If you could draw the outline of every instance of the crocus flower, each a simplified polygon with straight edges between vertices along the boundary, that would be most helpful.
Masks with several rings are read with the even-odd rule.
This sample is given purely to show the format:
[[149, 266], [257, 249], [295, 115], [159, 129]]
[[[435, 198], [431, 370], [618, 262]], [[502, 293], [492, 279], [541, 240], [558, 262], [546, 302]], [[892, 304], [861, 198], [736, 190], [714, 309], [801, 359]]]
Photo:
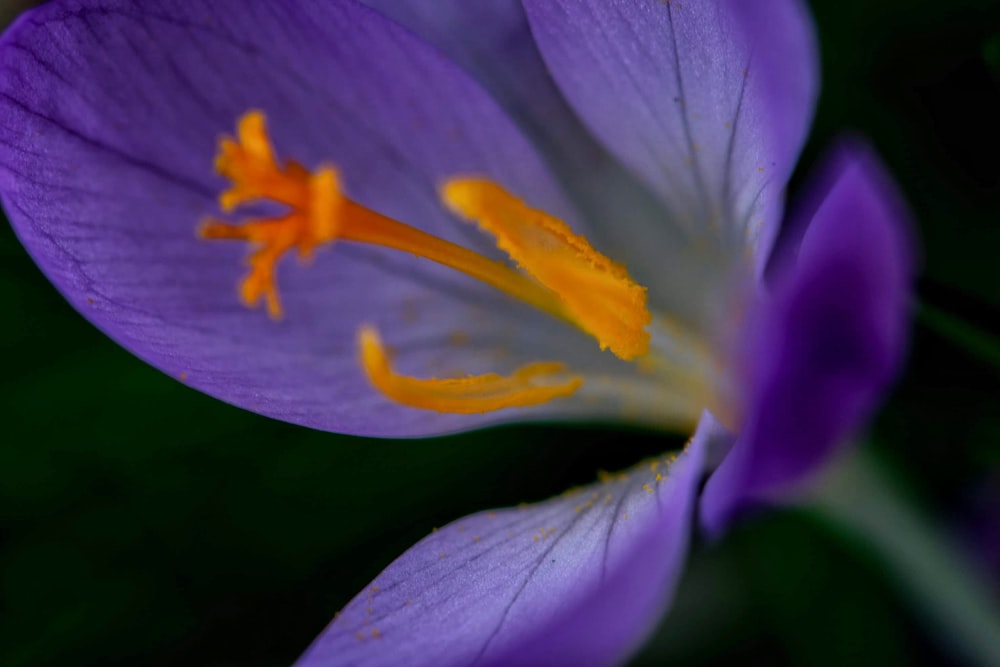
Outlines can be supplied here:
[[[301, 664], [615, 664], [630, 656], [668, 606], [695, 522], [717, 534], [741, 508], [780, 497], [817, 469], [868, 416], [900, 363], [911, 269], [901, 205], [872, 152], [855, 141], [835, 150], [779, 236], [785, 188], [808, 127], [818, 86], [816, 46], [807, 13], [797, 0], [368, 0], [162, 0], [55, 0], [21, 17], [0, 42], [0, 135], [4, 144], [0, 195], [18, 235], [43, 271], [81, 313], [134, 354], [208, 394], [262, 414], [319, 429], [370, 436], [421, 437], [521, 419], [617, 418], [694, 433], [686, 449], [542, 503], [467, 517], [428, 536], [388, 567], [339, 614], [301, 659]], [[250, 241], [249, 270], [239, 276], [246, 245]], [[290, 253], [308, 260], [303, 267], [282, 260]]]

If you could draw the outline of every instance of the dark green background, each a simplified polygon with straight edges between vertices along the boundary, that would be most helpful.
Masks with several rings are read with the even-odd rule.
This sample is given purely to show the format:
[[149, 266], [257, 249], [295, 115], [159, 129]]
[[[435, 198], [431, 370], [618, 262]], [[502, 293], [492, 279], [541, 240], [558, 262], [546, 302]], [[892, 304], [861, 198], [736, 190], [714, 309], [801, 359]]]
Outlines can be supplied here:
[[[5, 225], [0, 228], [1, 367], [0, 385], [0, 665], [280, 665], [290, 663], [344, 603], [393, 558], [435, 526], [480, 509], [542, 498], [591, 479], [598, 468], [615, 468], [679, 444], [677, 438], [605, 427], [510, 427], [443, 439], [401, 442], [367, 440], [307, 431], [240, 411], [204, 396], [138, 362], [83, 321], [44, 280]], [[911, 365], [874, 429], [873, 445], [917, 510], [941, 521], [958, 538], [976, 515], [998, 510], [984, 506], [988, 483], [997, 484], [1000, 425], [1000, 365], [992, 337], [1000, 335], [1000, 9], [993, 0], [814, 0], [823, 53], [824, 85], [817, 121], [793, 189], [831, 139], [847, 128], [869, 136], [901, 182], [919, 223], [925, 255]], [[771, 664], [959, 664], [945, 646], [933, 642], [863, 544], [848, 541], [806, 512], [787, 511], [743, 525], [718, 546], [697, 545], [675, 609], [639, 662], [688, 665], [765, 662]], [[939, 310], [988, 336], [970, 339], [964, 327], [947, 326]]]

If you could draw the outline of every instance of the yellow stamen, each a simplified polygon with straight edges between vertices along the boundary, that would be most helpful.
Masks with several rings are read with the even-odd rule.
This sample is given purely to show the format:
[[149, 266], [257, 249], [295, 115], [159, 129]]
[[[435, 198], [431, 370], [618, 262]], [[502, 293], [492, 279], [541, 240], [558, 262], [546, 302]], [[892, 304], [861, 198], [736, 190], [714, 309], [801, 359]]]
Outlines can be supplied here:
[[460, 178], [449, 180], [442, 189], [442, 198], [458, 215], [476, 222], [495, 237], [498, 245], [526, 272], [557, 294], [575, 322], [598, 340], [602, 349], [609, 348], [622, 359], [631, 360], [648, 352], [650, 335], [645, 328], [653, 319], [646, 305], [646, 289], [632, 281], [625, 268], [594, 250], [584, 237], [575, 235], [565, 223], [541, 211], [530, 208], [498, 185], [488, 180]]
[[459, 378], [435, 379], [420, 379], [397, 374], [393, 369], [388, 355], [376, 330], [369, 326], [363, 326], [359, 331], [358, 337], [363, 367], [369, 379], [384, 395], [404, 405], [443, 412], [468, 414], [483, 413], [506, 408], [538, 405], [557, 398], [570, 396], [581, 387], [584, 379], [575, 375], [568, 375], [564, 364], [553, 362], [534, 363], [521, 367], [508, 377], [493, 373]]

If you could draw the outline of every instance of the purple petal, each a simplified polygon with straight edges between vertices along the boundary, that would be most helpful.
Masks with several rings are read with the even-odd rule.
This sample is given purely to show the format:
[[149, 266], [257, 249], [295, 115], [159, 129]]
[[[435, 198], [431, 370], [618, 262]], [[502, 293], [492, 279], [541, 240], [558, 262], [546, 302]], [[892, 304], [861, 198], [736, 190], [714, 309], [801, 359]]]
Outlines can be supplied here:
[[871, 152], [858, 144], [842, 147], [827, 164], [825, 176], [817, 181], [829, 186], [800, 210], [812, 213], [794, 264], [789, 261], [777, 275], [774, 293], [751, 313], [745, 358], [747, 408], [742, 435], [707, 484], [703, 495], [702, 520], [710, 532], [718, 532], [741, 506], [785, 493], [821, 466], [871, 414], [901, 365], [906, 345], [913, 273], [912, 245], [908, 216], [888, 175]]
[[559, 86], [584, 121], [607, 147], [659, 194], [671, 212], [666, 222], [700, 235], [719, 234], [740, 246], [757, 243], [758, 257], [766, 258], [780, 217], [782, 191], [791, 172], [811, 118], [818, 85], [816, 48], [812, 28], [802, 3], [795, 0], [690, 0], [682, 3], [659, 0], [523, 0], [538, 44]]
[[536, 146], [590, 225], [590, 239], [599, 249], [629, 267], [630, 273], [650, 290], [651, 299], [680, 315], [701, 307], [691, 307], [690, 289], [678, 296], [676, 284], [690, 279], [693, 272], [683, 241], [664, 228], [662, 207], [653, 195], [605, 151], [573, 111], [559, 91], [538, 50], [520, 0], [407, 0], [363, 0], [443, 51], [453, 61], [472, 74], [481, 85], [494, 96]]
[[687, 550], [694, 499], [703, 468], [705, 446], [729, 434], [707, 416], [684, 454], [673, 463], [642, 464], [628, 473], [536, 505], [472, 515], [434, 532], [394, 562], [348, 604], [300, 660], [299, 667], [330, 665], [487, 665], [532, 664], [610, 665], [622, 661], [647, 635], [669, 603]]
[[[284, 263], [279, 277], [287, 317], [280, 324], [239, 304], [235, 293], [245, 247], [195, 240], [197, 222], [215, 210], [214, 197], [226, 184], [211, 172], [216, 139], [250, 108], [264, 109], [279, 154], [296, 157], [310, 167], [329, 160], [339, 165], [350, 197], [436, 234], [488, 252], [496, 252], [476, 230], [447, 216], [437, 199], [437, 185], [443, 177], [472, 172], [492, 177], [536, 206], [573, 219], [547, 170], [506, 114], [460, 70], [407, 31], [353, 1], [176, 0], [152, 3], [125, 0], [55, 1], [25, 14], [3, 37], [0, 50], [0, 195], [19, 237], [48, 276], [79, 311], [126, 348], [161, 369], [222, 400], [277, 418], [322, 429], [373, 435], [417, 435], [449, 431], [523, 414], [520, 410], [482, 417], [444, 415], [394, 406], [369, 388], [355, 361], [354, 335], [361, 321], [374, 322], [398, 352], [401, 371], [420, 376], [503, 371], [554, 350], [572, 364], [573, 337], [538, 314], [502, 299], [465, 276], [408, 256], [342, 244], [320, 254], [309, 269]], [[448, 344], [458, 334], [472, 345]]]
[[600, 151], [563, 99], [547, 71], [534, 42], [520, 0], [479, 0], [472, 2], [461, 0], [361, 0], [366, 4], [412, 30], [474, 76], [477, 81], [498, 100], [536, 144], [544, 148], [544, 153], [560, 154], [559, 163], [584, 162], [592, 167], [601, 158]]

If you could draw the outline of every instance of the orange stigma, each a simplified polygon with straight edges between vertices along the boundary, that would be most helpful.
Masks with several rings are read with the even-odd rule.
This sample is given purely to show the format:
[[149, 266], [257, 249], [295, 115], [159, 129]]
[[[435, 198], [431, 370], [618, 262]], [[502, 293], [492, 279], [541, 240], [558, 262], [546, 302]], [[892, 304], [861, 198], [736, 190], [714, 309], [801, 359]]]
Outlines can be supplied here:
[[[276, 278], [276, 265], [287, 252], [295, 249], [301, 258], [309, 258], [317, 247], [337, 241], [371, 244], [412, 254], [458, 270], [586, 332], [622, 359], [633, 360], [648, 352], [650, 336], [646, 329], [652, 318], [646, 306], [646, 290], [631, 280], [625, 268], [594, 250], [585, 238], [575, 234], [564, 222], [529, 207], [495, 183], [485, 179], [455, 178], [446, 182], [440, 193], [445, 204], [461, 217], [473, 221], [496, 238], [497, 245], [518, 265], [516, 269], [373, 211], [342, 194], [337, 169], [325, 165], [311, 172], [295, 160], [278, 161], [271, 146], [262, 111], [249, 111], [238, 122], [236, 137], [222, 137], [215, 165], [217, 172], [231, 181], [233, 186], [219, 195], [219, 206], [227, 214], [246, 204], [268, 201], [284, 206], [283, 214], [237, 224], [211, 219], [198, 229], [202, 239], [235, 239], [249, 242], [254, 250], [247, 259], [251, 271], [240, 281], [240, 297], [249, 307], [265, 301], [269, 315], [276, 320], [283, 314]], [[491, 374], [457, 379], [421, 380], [395, 374], [375, 329], [363, 327], [359, 335], [360, 360], [372, 384], [388, 397], [405, 405], [447, 412], [479, 412], [542, 403], [574, 393], [584, 380], [568, 375], [561, 364], [546, 361], [525, 366], [510, 376]]]
[[282, 317], [282, 310], [275, 278], [275, 264], [290, 249], [297, 248], [300, 258], [310, 258], [316, 246], [333, 241], [337, 236], [340, 218], [339, 210], [343, 203], [336, 170], [326, 165], [312, 174], [296, 162], [290, 160], [279, 166], [275, 159], [268, 137], [263, 113], [251, 110], [240, 119], [237, 132], [238, 140], [228, 136], [221, 139], [215, 166], [218, 173], [232, 181], [234, 186], [219, 196], [220, 207], [228, 214], [243, 204], [271, 200], [287, 206], [290, 211], [281, 217], [257, 220], [238, 225], [215, 220], [206, 221], [199, 229], [199, 236], [206, 239], [236, 239], [248, 241], [258, 248], [247, 259], [252, 271], [241, 282], [240, 297], [249, 306], [254, 306], [262, 299], [266, 300], [269, 315], [276, 320]]

